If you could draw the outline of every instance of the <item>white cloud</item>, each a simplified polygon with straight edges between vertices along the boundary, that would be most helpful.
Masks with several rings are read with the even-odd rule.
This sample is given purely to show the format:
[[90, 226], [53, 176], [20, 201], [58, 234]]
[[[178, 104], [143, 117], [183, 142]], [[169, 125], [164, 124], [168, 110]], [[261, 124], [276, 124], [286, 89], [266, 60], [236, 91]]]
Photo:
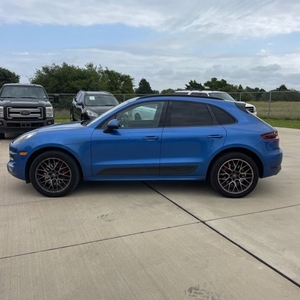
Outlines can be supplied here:
[[266, 36], [283, 33], [289, 33], [300, 29], [300, 2], [292, 0], [229, 0], [225, 1], [215, 0], [205, 0], [201, 1], [193, 0], [180, 1], [176, 0], [168, 0], [164, 1], [158, 0], [135, 1], [131, 0], [113, 0], [109, 1], [97, 0], [66, 0], [62, 1], [54, 0], [11, 0], [1, 4], [0, 13], [0, 20], [4, 23], [19, 23], [26, 22], [36, 24], [76, 25], [87, 26], [101, 24], [113, 24], [120, 23], [132, 26], [139, 26], [150, 27], [160, 31], [201, 33], [205, 35], [219, 33], [240, 36]]
[[[300, 90], [299, 72], [300, 68], [300, 46], [279, 51], [280, 45], [270, 41], [262, 42], [269, 37], [300, 32], [300, 2], [293, 0], [202, 0], [179, 0], [146, 0], [142, 1], [124, 0], [79, 0], [75, 1], [71, 0], [10, 0], [0, 4], [0, 25], [29, 23], [39, 25], [44, 24], [70, 26], [85, 26], [107, 24], [123, 24], [134, 27], [150, 28], [160, 33], [157, 37], [152, 37], [148, 42], [124, 43], [117, 46], [106, 45], [99, 47], [96, 40], [94, 45], [83, 48], [79, 43], [77, 48], [63, 49], [54, 41], [52, 49], [47, 49], [43, 52], [33, 52], [20, 49], [11, 55], [0, 55], [0, 66], [4, 66], [16, 72], [25, 80], [33, 76], [35, 71], [45, 65], [60, 64], [64, 62], [82, 67], [89, 61], [134, 77], [136, 86], [141, 78], [146, 78], [154, 89], [181, 88], [191, 80], [203, 83], [212, 77], [223, 78], [233, 84], [271, 89], [287, 83], [294, 84], [294, 88]], [[262, 43], [254, 48], [258, 42]]]

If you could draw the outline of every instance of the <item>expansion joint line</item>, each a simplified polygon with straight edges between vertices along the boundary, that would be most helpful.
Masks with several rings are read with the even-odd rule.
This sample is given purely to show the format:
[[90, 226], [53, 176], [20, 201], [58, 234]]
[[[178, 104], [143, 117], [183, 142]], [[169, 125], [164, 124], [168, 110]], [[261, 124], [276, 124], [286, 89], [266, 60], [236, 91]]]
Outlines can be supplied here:
[[198, 217], [169, 198], [145, 182], [143, 182], [144, 184], [157, 193], [177, 207], [188, 214], [192, 217], [196, 219], [200, 223], [204, 225], [222, 237], [242, 250], [252, 257], [272, 270], [293, 284], [299, 288], [300, 288], [300, 284], [294, 280], [283, 273], [279, 270], [272, 266], [268, 263], [260, 258], [256, 255], [234, 241], [207, 223]]

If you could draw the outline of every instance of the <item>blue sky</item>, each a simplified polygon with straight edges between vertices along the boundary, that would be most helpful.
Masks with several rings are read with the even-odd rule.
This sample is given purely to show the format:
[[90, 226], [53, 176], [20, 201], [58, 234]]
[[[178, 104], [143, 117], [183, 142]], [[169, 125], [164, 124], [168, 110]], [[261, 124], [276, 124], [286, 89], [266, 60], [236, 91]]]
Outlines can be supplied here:
[[141, 1], [127, 0], [21, 0], [0, 0], [0, 34], [1, 38], [0, 57], [0, 66], [21, 75], [21, 82], [28, 82], [42, 66], [66, 63], [81, 67], [90, 62], [133, 77], [136, 88], [141, 79], [145, 78], [153, 89], [182, 88], [191, 80], [203, 83], [212, 78], [225, 79], [228, 83], [271, 90], [284, 84], [291, 89], [300, 90], [300, 2], [293, 0], [180, 0], [145, 0]]

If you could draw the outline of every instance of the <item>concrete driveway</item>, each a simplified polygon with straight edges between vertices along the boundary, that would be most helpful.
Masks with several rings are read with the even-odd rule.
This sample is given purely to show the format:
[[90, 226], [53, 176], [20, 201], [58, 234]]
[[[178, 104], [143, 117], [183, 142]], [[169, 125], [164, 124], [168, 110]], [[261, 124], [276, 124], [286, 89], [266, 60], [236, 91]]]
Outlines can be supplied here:
[[277, 176], [260, 180], [256, 190], [246, 198], [238, 199], [223, 198], [214, 192], [209, 185], [200, 182], [156, 182], [86, 183], [81, 185], [68, 197], [53, 199], [42, 197], [31, 186], [9, 175], [6, 170], [9, 139], [0, 140], [0, 300], [84, 299], [139, 300], [144, 299], [245, 300], [265, 300], [300, 299], [300, 174], [300, 160], [298, 153], [300, 146], [300, 130], [278, 128], [284, 153], [283, 169]]

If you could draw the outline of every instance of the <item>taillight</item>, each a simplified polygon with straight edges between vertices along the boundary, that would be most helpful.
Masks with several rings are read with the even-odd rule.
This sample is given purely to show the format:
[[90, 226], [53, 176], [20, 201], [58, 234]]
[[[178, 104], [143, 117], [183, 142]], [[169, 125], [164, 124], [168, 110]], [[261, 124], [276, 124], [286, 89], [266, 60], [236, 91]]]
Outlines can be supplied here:
[[265, 140], [278, 140], [279, 138], [278, 132], [276, 129], [275, 131], [262, 134], [261, 133], [261, 137]]

